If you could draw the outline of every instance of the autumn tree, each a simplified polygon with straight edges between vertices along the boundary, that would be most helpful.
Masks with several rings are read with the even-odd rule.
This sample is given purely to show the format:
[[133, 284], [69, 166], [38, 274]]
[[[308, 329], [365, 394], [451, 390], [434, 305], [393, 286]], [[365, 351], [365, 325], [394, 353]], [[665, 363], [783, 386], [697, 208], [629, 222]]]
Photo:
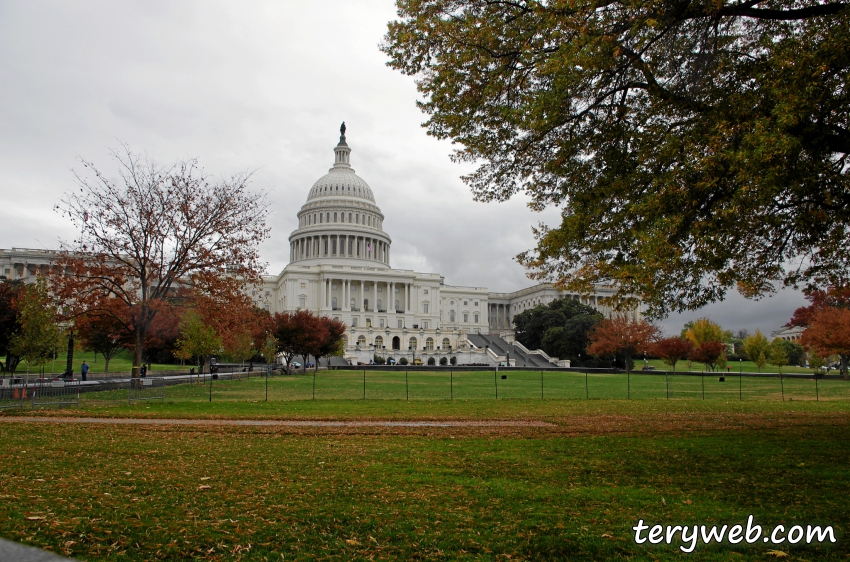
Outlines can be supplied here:
[[398, 19], [391, 22], [382, 47], [391, 67], [416, 78], [429, 135], [457, 143], [456, 160], [480, 163], [479, 169], [464, 178], [479, 201], [503, 201], [524, 190], [535, 209], [562, 208], [560, 225], [536, 228], [537, 248], [518, 257], [536, 278], [556, 278], [558, 286], [581, 291], [597, 282], [616, 283], [621, 297], [643, 297], [651, 316], [700, 307], [721, 298], [735, 286], [747, 297], [772, 292], [777, 283], [825, 286], [846, 275], [850, 254], [849, 123], [850, 21], [846, 2], [685, 1], [620, 3], [463, 0], [397, 0]]
[[841, 376], [848, 379], [848, 359], [850, 359], [850, 309], [827, 307], [812, 314], [808, 326], [803, 332], [801, 339], [803, 346], [823, 358], [833, 355], [837, 355], [839, 359]]
[[109, 363], [117, 354], [126, 349], [128, 344], [126, 336], [126, 324], [119, 319], [126, 318], [126, 305], [118, 299], [108, 299], [98, 310], [109, 308], [110, 313], [84, 314], [76, 319], [75, 326], [76, 334], [84, 350], [101, 354], [105, 362], [104, 372], [109, 373]]
[[67, 193], [56, 209], [70, 219], [80, 234], [57, 260], [53, 284], [68, 311], [90, 310], [109, 295], [125, 302], [128, 313], [128, 330], [133, 342], [134, 359], [133, 376], [138, 376], [146, 335], [159, 311], [178, 295], [180, 289], [190, 289], [193, 295], [205, 294], [216, 296], [240, 294], [245, 285], [260, 283], [261, 266], [257, 245], [269, 235], [265, 220], [268, 210], [264, 197], [250, 192], [247, 186], [249, 174], [241, 173], [219, 180], [207, 174], [192, 160], [163, 167], [125, 148], [113, 153], [119, 168], [119, 179], [115, 180], [100, 171], [93, 163], [83, 160], [84, 173], [76, 173], [78, 189]]
[[177, 343], [177, 347], [181, 358], [188, 357], [196, 357], [201, 373], [210, 356], [220, 352], [222, 348], [222, 339], [212, 326], [206, 323], [198, 312], [191, 309], [185, 312], [181, 320], [179, 337]]
[[278, 345], [277, 351], [282, 355], [286, 363], [286, 372], [289, 373], [292, 361], [297, 356], [309, 355], [317, 337], [318, 319], [313, 313], [307, 310], [299, 310], [293, 313], [289, 312], [277, 313], [272, 317], [273, 329], [272, 334]]
[[725, 345], [719, 341], [707, 341], [694, 348], [690, 356], [691, 361], [705, 364], [712, 372], [716, 366], [724, 355], [725, 349]]
[[672, 366], [674, 374], [677, 362], [688, 357], [691, 353], [694, 347], [692, 342], [687, 339], [679, 337], [663, 338], [656, 342], [652, 348], [652, 353], [660, 358], [667, 364]]
[[781, 374], [781, 368], [784, 366], [789, 364], [789, 357], [782, 342], [785, 341], [780, 338], [775, 338], [771, 343], [768, 349], [767, 357], [770, 364], [776, 366]]
[[661, 334], [660, 329], [642, 319], [634, 321], [623, 314], [609, 319], [602, 320], [590, 334], [590, 345], [587, 350], [592, 355], [618, 354], [623, 358], [628, 372], [631, 368], [633, 355], [651, 349]]
[[747, 337], [744, 341], [743, 348], [749, 359], [755, 363], [760, 371], [763, 369], [767, 361], [767, 356], [770, 344], [766, 337], [757, 329], [755, 333]]
[[721, 326], [707, 318], [700, 318], [692, 322], [688, 322], [685, 327], [682, 336], [692, 342], [695, 347], [708, 342], [724, 342], [732, 339], [732, 334], [729, 330], [724, 330]]
[[58, 313], [51, 300], [45, 280], [39, 276], [36, 282], [25, 287], [15, 302], [15, 306], [20, 316], [20, 329], [12, 335], [9, 345], [9, 351], [27, 362], [27, 372], [31, 366], [40, 365], [53, 356], [62, 336], [62, 332], [57, 323]]
[[346, 328], [345, 324], [339, 320], [334, 318], [322, 317], [321, 322], [324, 328], [323, 330], [324, 336], [318, 347], [314, 351], [314, 357], [316, 358], [315, 369], [318, 370], [319, 359], [322, 357], [329, 357], [341, 355], [343, 351], [344, 336]]

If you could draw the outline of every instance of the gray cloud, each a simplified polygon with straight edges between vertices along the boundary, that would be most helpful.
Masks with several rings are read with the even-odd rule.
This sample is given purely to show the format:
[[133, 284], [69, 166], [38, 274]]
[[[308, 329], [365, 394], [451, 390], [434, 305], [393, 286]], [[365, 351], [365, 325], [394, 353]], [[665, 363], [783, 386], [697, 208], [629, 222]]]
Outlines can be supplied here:
[[[78, 166], [78, 155], [94, 161], [105, 173], [116, 173], [108, 151], [122, 141], [164, 163], [197, 155], [206, 170], [223, 176], [239, 170], [254, 170], [253, 187], [270, 195], [272, 238], [261, 247], [271, 273], [281, 271], [288, 257], [288, 235], [296, 226], [295, 216], [313, 182], [330, 167], [340, 121], [347, 121], [354, 169], [370, 184], [386, 217], [385, 228], [393, 238], [393, 266], [443, 274], [447, 283], [489, 287], [493, 291], [511, 291], [531, 284], [512, 257], [534, 245], [530, 225], [559, 220], [556, 209], [533, 214], [521, 196], [503, 204], [476, 204], [459, 176], [472, 169], [449, 162], [451, 144], [425, 136], [414, 81], [387, 68], [377, 46], [395, 12], [392, 0], [222, 3], [196, 2], [119, 2], [88, 0], [73, 2], [0, 2], [0, 149], [0, 247], [54, 247], [74, 234], [69, 223], [50, 209], [74, 183], [71, 169]], [[691, 316], [709, 315], [729, 328], [778, 328], [801, 301], [798, 294], [785, 293], [758, 303], [734, 297], [698, 313], [668, 319], [663, 325], [673, 331]]]

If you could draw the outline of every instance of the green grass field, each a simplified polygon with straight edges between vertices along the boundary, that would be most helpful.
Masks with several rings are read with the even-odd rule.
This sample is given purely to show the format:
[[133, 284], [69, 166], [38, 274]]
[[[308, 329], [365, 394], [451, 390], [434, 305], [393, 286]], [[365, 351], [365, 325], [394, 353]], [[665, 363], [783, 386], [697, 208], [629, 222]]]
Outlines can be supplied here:
[[[640, 373], [628, 374], [590, 374], [570, 372], [512, 371], [507, 373], [490, 371], [364, 371], [353, 371], [321, 371], [317, 374], [275, 375], [266, 380], [263, 376], [245, 376], [240, 380], [214, 380], [211, 385], [200, 377], [193, 383], [168, 386], [165, 391], [165, 402], [177, 404], [211, 402], [265, 402], [290, 401], [319, 400], [363, 401], [497, 401], [530, 400], [637, 400], [664, 401], [670, 400], [717, 401], [815, 401], [850, 400], [850, 382], [833, 378], [819, 379], [788, 377], [779, 378], [726, 375], [722, 383], [718, 374], [669, 375]], [[126, 402], [128, 397], [126, 389], [81, 394], [81, 406], [95, 407]]]
[[847, 560], [850, 486], [850, 402], [699, 400], [511, 400], [363, 400], [170, 402], [62, 411], [66, 415], [135, 415], [238, 418], [337, 419], [542, 420], [552, 425], [541, 427], [313, 428], [196, 426], [120, 426], [12, 421], [0, 424], [0, 482], [0, 536], [85, 560], [606, 560], [682, 560], [677, 545], [636, 545], [631, 528], [639, 519], [658, 524], [740, 524], [751, 513], [760, 525], [833, 524], [839, 536], [838, 545], [700, 545], [688, 560], [765, 560], [772, 549], [788, 554], [786, 560]]
[[[102, 356], [91, 352], [75, 351], [73, 365], [75, 376], [79, 377], [80, 366], [84, 360], [90, 364], [90, 376], [98, 377], [105, 372], [105, 362]], [[66, 358], [64, 353], [60, 353], [55, 361], [49, 361], [43, 364], [29, 366], [29, 373], [60, 374], [64, 372], [66, 364]], [[131, 372], [133, 361], [132, 355], [128, 350], [120, 353], [109, 362], [109, 373]], [[172, 371], [179, 370], [188, 371], [189, 366], [184, 367], [177, 364], [168, 364], [154, 363], [150, 366], [152, 371]], [[17, 376], [27, 373], [27, 363], [22, 360], [16, 371]]]

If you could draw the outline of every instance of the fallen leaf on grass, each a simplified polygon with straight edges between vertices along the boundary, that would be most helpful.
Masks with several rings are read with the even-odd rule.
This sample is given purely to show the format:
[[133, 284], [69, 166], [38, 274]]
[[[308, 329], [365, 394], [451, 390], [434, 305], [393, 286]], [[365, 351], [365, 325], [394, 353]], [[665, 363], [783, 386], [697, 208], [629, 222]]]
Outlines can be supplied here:
[[201, 485], [196, 489], [199, 490], [207, 490], [211, 489], [211, 486], [207, 485]]
[[688, 499], [689, 500], [684, 500], [683, 503], [689, 505], [693, 504], [693, 501]]
[[43, 520], [46, 518], [43, 516], [27, 516], [26, 519], [29, 520], [33, 521], [38, 520]]
[[203, 481], [209, 480], [212, 477], [206, 476], [205, 477], [201, 477], [200, 480]]
[[613, 538], [613, 535], [609, 534], [606, 533], [601, 535], [602, 538]]
[[768, 555], [774, 556], [778, 558], [782, 557], [786, 557], [789, 555], [788, 554], [782, 551], [776, 550], [770, 550], [765, 553]]
[[345, 543], [353, 546], [359, 545], [359, 542], [355, 539], [347, 539], [346, 538]]

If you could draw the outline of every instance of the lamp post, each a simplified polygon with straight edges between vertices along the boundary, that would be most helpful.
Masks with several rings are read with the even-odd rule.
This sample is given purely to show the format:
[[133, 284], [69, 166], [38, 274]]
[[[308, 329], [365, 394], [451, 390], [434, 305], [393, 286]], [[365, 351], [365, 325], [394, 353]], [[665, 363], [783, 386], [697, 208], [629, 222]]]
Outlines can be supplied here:
[[739, 357], [739, 374], [742, 374], [742, 358]]

